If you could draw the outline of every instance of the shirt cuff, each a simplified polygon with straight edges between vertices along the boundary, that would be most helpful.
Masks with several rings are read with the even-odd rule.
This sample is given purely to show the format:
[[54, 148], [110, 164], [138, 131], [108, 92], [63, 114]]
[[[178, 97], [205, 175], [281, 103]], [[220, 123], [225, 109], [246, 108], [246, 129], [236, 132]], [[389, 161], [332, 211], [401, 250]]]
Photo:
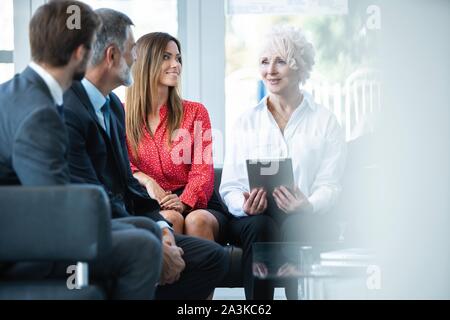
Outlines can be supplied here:
[[329, 209], [330, 205], [330, 201], [331, 195], [329, 190], [323, 187], [317, 189], [312, 195], [308, 197], [308, 201], [309, 201], [313, 208], [313, 213], [323, 213], [327, 211]]
[[185, 204], [189, 206], [190, 208], [194, 209], [196, 206], [198, 199], [198, 198], [196, 195], [186, 192], [186, 189], [180, 196], [180, 200]]
[[158, 221], [156, 222], [158, 226], [159, 226], [161, 230], [167, 228], [171, 230], [172, 232], [173, 230], [172, 226], [171, 228], [170, 225], [165, 221]]
[[238, 192], [233, 192], [228, 194], [225, 201], [227, 205], [229, 212], [234, 216], [238, 218], [247, 217], [248, 215], [244, 212], [243, 207], [242, 209], [245, 199], [242, 193]]

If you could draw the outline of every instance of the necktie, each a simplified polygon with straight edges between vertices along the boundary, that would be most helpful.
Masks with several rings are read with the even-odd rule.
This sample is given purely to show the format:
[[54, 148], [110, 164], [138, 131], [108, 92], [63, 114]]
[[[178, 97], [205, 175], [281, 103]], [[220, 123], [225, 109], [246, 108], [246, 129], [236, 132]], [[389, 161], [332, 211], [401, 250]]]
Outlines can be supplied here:
[[56, 105], [57, 110], [59, 114], [61, 117], [62, 118], [64, 118], [64, 114], [63, 105]]
[[104, 126], [106, 133], [107, 131], [108, 136], [110, 136], [110, 100], [108, 96], [107, 99], [105, 103], [102, 107], [101, 110], [103, 114], [104, 118], [104, 122], [105, 126]]

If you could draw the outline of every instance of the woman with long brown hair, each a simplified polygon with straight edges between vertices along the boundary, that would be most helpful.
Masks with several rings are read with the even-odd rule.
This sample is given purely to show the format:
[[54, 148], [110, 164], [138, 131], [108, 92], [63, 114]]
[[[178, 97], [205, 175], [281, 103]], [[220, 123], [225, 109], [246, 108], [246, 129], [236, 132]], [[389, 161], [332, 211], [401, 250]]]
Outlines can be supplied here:
[[175, 232], [217, 241], [222, 240], [228, 219], [214, 191], [214, 171], [212, 156], [211, 124], [206, 108], [200, 103], [183, 100], [180, 95], [179, 87], [182, 66], [180, 42], [168, 33], [156, 32], [144, 35], [137, 42], [137, 60], [133, 68], [134, 85], [127, 90], [126, 99], [126, 127], [128, 147], [131, 165], [134, 175], [152, 198], [159, 203], [161, 214], [172, 223]]

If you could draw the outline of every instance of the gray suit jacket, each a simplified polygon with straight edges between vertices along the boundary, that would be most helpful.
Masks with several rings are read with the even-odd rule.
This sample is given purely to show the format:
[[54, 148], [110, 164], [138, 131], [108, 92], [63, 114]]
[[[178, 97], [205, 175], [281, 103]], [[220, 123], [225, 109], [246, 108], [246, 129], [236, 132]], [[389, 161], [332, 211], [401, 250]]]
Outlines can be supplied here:
[[[57, 110], [55, 103], [45, 82], [35, 71], [29, 67], [9, 81], [0, 85], [0, 185], [21, 185], [34, 186], [67, 184], [71, 181], [66, 157], [68, 146], [67, 134], [63, 120]], [[52, 264], [43, 262], [19, 265], [22, 273], [28, 273], [39, 276], [48, 274], [51, 270]], [[8, 268], [10, 264], [0, 266], [0, 275], [3, 268]]]
[[23, 72], [4, 84], [0, 85], [0, 185], [21, 185], [36, 186], [65, 184], [70, 182], [70, 176], [66, 156], [68, 148], [68, 141], [66, 129], [63, 120], [58, 112], [47, 85], [37, 73], [28, 67]]
[[[58, 112], [50, 92], [45, 82], [35, 71], [29, 67], [9, 81], [0, 85], [0, 185], [22, 185], [33, 186], [62, 185], [70, 183], [70, 178], [67, 155], [69, 143], [66, 127], [63, 120]], [[19, 264], [12, 270], [12, 274], [17, 275], [32, 274], [35, 278], [44, 277], [50, 273], [53, 264], [45, 262]], [[118, 221], [113, 221], [112, 230], [123, 230], [135, 227]], [[9, 271], [11, 264], [0, 264], [0, 276]], [[0, 203], [0, 215], [2, 211], [2, 203]], [[13, 243], [10, 250], [14, 250]]]

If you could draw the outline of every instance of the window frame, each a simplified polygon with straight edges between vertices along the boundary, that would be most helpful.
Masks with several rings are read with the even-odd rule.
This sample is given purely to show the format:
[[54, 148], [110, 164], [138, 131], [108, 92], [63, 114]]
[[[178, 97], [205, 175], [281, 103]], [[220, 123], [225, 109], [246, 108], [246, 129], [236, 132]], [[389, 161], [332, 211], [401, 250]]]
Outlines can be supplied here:
[[0, 50], [0, 63], [8, 64], [13, 63], [14, 63], [14, 57], [13, 59], [14, 51], [10, 50]]

